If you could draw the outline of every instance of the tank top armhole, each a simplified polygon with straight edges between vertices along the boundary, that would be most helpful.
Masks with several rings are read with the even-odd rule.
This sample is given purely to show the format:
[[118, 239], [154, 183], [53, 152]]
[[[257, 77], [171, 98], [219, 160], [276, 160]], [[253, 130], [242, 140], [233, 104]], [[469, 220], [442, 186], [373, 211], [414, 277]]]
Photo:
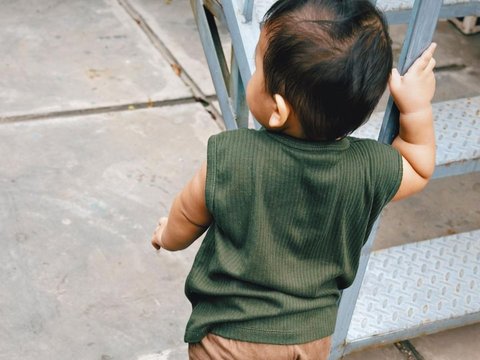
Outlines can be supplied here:
[[207, 148], [207, 170], [205, 192], [205, 196], [207, 209], [213, 214], [214, 210], [214, 206], [216, 174], [216, 166], [217, 168], [216, 159], [216, 153], [217, 155], [216, 146], [216, 136], [209, 137]]
[[403, 177], [403, 165], [402, 156], [398, 150], [392, 147], [397, 154], [396, 161], [397, 159], [396, 174], [395, 180], [393, 183], [392, 189], [390, 193], [388, 194], [386, 199], [386, 203], [388, 203], [391, 201], [398, 191], [400, 187]]

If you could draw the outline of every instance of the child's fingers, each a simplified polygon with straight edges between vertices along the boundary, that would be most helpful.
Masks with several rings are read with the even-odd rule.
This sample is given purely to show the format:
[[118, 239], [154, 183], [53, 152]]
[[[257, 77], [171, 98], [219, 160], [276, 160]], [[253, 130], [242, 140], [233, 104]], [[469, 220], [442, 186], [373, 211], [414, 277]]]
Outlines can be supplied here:
[[168, 219], [163, 217], [160, 220], [159, 218], [158, 224], [155, 229], [152, 236], [151, 243], [153, 247], [155, 247], [156, 250], [160, 250], [161, 248], [160, 242], [159, 240], [162, 233], [162, 225], [163, 227], [166, 221]]
[[433, 43], [435, 42], [431, 43], [429, 47], [424, 51], [423, 55], [426, 55], [430, 57], [433, 57], [433, 55], [436, 49], [437, 45], [437, 43]]
[[421, 57], [422, 59], [423, 57], [423, 64], [424, 64], [423, 68], [426, 69], [428, 66], [430, 62], [433, 57], [433, 55], [437, 46], [437, 44], [436, 43], [432, 43], [424, 52]]
[[152, 236], [151, 243], [153, 247], [157, 250], [160, 250], [161, 246], [158, 244], [157, 239], [157, 234], [158, 226], [157, 228], [154, 232]]
[[166, 224], [168, 220], [168, 217], [163, 217], [158, 220], [157, 226], [153, 234], [151, 241], [152, 246], [157, 250], [161, 250], [161, 244], [160, 240], [159, 240], [163, 231], [163, 229], [162, 229]]
[[389, 84], [390, 88], [394, 90], [398, 88], [401, 84], [401, 77], [397, 69], [393, 67], [389, 81]]
[[157, 250], [160, 250], [161, 247], [156, 243], [156, 237], [154, 236], [151, 241], [152, 246]]
[[434, 69], [436, 65], [436, 61], [435, 58], [431, 58], [429, 63], [425, 69], [425, 71], [429, 72], [434, 70], [432, 69]]
[[423, 53], [418, 59], [414, 62], [409, 71], [411, 70], [413, 71], [417, 70], [422, 71], [426, 69], [430, 62], [436, 49], [437, 45], [436, 43], [432, 43]]

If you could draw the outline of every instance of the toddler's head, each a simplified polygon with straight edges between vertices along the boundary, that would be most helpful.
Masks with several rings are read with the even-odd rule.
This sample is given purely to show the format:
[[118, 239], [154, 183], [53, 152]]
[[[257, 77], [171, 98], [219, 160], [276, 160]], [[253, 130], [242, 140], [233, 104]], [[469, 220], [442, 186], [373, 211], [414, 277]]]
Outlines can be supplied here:
[[[388, 33], [386, 22], [381, 13], [367, 0], [278, 0], [265, 15], [256, 56], [257, 71], [253, 74], [247, 90], [247, 101], [252, 112], [263, 125], [273, 119], [273, 124], [287, 112], [289, 118], [294, 118], [298, 123], [302, 131], [302, 136], [311, 140], [333, 140], [346, 136], [365, 122], [374, 109], [386, 87], [392, 66], [391, 40]], [[262, 98], [262, 92], [270, 101]], [[276, 115], [272, 118], [272, 110]]]

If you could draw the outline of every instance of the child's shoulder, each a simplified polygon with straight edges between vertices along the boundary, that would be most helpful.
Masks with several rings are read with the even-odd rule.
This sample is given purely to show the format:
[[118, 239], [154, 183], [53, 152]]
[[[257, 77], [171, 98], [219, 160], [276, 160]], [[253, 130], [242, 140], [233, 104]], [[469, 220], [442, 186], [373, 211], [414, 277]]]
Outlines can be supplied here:
[[348, 138], [351, 146], [355, 148], [364, 149], [368, 149], [374, 151], [390, 150], [393, 149], [391, 145], [382, 143], [374, 139], [364, 138], [360, 138], [349, 136]]
[[207, 153], [211, 156], [230, 157], [236, 158], [246, 156], [249, 154], [255, 153], [262, 145], [265, 131], [261, 131], [245, 128], [229, 130], [211, 136], [208, 141]]
[[261, 141], [266, 138], [266, 131], [262, 129], [258, 130], [245, 128], [239, 128], [241, 129], [230, 130], [224, 131], [217, 134], [210, 136], [209, 143], [215, 142], [218, 145], [227, 143], [232, 145], [237, 144], [241, 145], [246, 142], [254, 142]]
[[376, 146], [376, 144], [380, 144], [377, 140], [368, 138], [360, 138], [352, 136], [348, 136], [350, 143], [356, 146]]
[[382, 143], [376, 140], [372, 139], [349, 137], [350, 145], [350, 150], [353, 158], [361, 158], [373, 165], [382, 167], [386, 163], [401, 163], [401, 156], [397, 149], [389, 144]]
[[238, 128], [240, 129], [229, 130], [223, 131], [217, 134], [211, 136], [211, 138], [235, 138], [250, 137], [254, 137], [263, 132], [263, 130], [257, 130], [246, 128]]

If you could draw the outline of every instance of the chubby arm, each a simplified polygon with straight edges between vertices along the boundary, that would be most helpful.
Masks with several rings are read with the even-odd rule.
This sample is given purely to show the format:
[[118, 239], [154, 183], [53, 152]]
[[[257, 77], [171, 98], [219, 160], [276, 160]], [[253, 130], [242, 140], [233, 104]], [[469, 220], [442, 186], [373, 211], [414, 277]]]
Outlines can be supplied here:
[[401, 153], [403, 162], [403, 175], [401, 184], [393, 200], [398, 200], [409, 196], [422, 190], [427, 184], [433, 174], [435, 167], [435, 139], [431, 101], [435, 90], [435, 79], [433, 71], [436, 62], [433, 56], [436, 46], [434, 42], [411, 67], [404, 76], [400, 76], [397, 70], [393, 69], [389, 84], [390, 91], [400, 112], [400, 127], [398, 135], [391, 144]]
[[174, 251], [185, 249], [204, 233], [212, 221], [212, 217], [206, 206], [205, 194], [206, 178], [206, 163], [204, 163], [199, 170], [185, 187], [176, 197], [171, 208], [168, 218], [161, 218], [156, 230], [151, 241], [152, 244], [158, 251], [161, 247], [167, 250]]

